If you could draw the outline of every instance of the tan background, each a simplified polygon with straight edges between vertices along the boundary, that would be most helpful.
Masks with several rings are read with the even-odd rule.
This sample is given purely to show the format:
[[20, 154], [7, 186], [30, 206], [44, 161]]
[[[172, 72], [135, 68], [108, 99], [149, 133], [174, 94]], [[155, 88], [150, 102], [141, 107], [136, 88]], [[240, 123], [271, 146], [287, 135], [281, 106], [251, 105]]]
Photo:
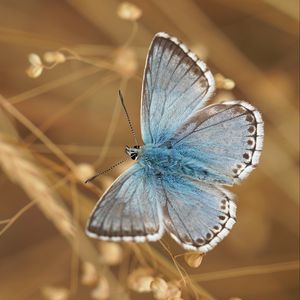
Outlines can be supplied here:
[[[119, 0], [75, 0], [71, 1], [31, 0], [24, 1], [0, 0], [0, 94], [20, 112], [45, 133], [75, 164], [89, 163], [102, 170], [124, 157], [124, 145], [133, 143], [124, 115], [120, 113], [117, 92], [121, 85], [135, 129], [139, 131], [139, 117], [141, 78], [147, 48], [152, 37], [157, 31], [165, 31], [179, 38], [206, 60], [213, 73], [219, 72], [235, 81], [237, 87], [231, 91], [217, 90], [217, 98], [232, 97], [249, 101], [261, 111], [265, 122], [265, 145], [259, 168], [240, 186], [232, 188], [238, 197], [238, 222], [227, 239], [206, 257], [199, 269], [194, 270], [187, 267], [184, 262], [179, 260], [189, 273], [204, 274], [215, 272], [216, 276], [199, 279], [199, 283], [217, 299], [228, 299], [235, 296], [245, 299], [298, 299], [298, 210], [299, 206], [298, 157], [298, 19], [298, 1], [265, 0], [261, 1], [216, 0], [134, 1], [143, 11], [132, 45], [138, 67], [135, 76], [128, 80], [122, 79], [122, 63], [119, 72], [99, 69], [77, 61], [71, 61], [46, 71], [37, 79], [28, 78], [25, 71], [28, 66], [27, 55], [32, 52], [40, 54], [66, 46], [95, 61], [115, 62], [116, 50], [129, 38], [133, 24], [119, 18], [116, 13]], [[48, 285], [68, 287], [70, 281], [71, 247], [51, 222], [40, 209], [44, 205], [38, 204], [27, 210], [0, 238], [0, 300], [43, 299], [39, 288]], [[31, 131], [13, 117], [9, 121], [0, 115], [4, 124], [0, 123], [0, 131], [9, 123], [16, 127], [21, 138], [14, 141], [15, 149], [29, 149], [33, 156], [35, 164], [41, 167], [51, 186], [60, 179], [54, 176], [64, 177], [69, 169], [39, 140], [32, 141]], [[25, 193], [19, 177], [17, 164], [10, 167], [9, 175], [18, 177], [16, 185], [9, 180], [6, 173], [0, 173], [0, 220], [9, 219], [30, 201], [29, 192]], [[91, 207], [101, 193], [100, 189], [121, 170], [117, 169], [95, 184], [99, 187], [88, 188], [78, 183], [76, 188], [86, 197], [89, 204], [79, 208], [82, 213], [82, 224]], [[72, 213], [70, 186], [68, 181], [62, 182], [64, 193], [59, 191], [60, 196]], [[89, 299], [90, 289], [79, 284], [78, 293], [71, 299]], [[152, 299], [151, 295], [129, 293], [132, 299]], [[182, 253], [181, 249], [167, 239], [173, 253]], [[165, 256], [164, 251], [158, 243], [155, 247]], [[242, 269], [236, 273], [230, 271], [236, 268]], [[118, 268], [113, 268], [114, 273], [118, 274]], [[51, 124], [46, 122], [56, 117]], [[226, 274], [219, 271], [230, 270]], [[185, 299], [193, 299], [189, 294]], [[2, 222], [0, 229], [7, 224]]]

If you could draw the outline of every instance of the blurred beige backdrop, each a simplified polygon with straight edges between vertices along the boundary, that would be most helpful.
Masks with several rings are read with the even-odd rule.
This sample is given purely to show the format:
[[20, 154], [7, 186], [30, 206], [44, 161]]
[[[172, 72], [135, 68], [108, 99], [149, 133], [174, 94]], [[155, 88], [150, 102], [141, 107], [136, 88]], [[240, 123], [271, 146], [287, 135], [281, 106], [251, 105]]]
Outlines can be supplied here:
[[[73, 0], [68, 1], [50, 0], [0, 0], [0, 138], [0, 159], [4, 172], [0, 171], [0, 231], [16, 217], [16, 221], [0, 235], [0, 300], [58, 299], [44, 287], [62, 287], [72, 291], [71, 299], [90, 299], [93, 288], [82, 284], [83, 260], [95, 262], [98, 244], [85, 238], [80, 228], [62, 220], [76, 220], [83, 226], [90, 210], [105, 188], [122, 169], [117, 168], [88, 187], [80, 183], [93, 173], [93, 169], [103, 170], [124, 157], [124, 145], [133, 143], [125, 117], [121, 111], [117, 96], [118, 88], [122, 89], [134, 126], [139, 134], [139, 117], [141, 81], [145, 58], [151, 38], [157, 31], [165, 31], [181, 39], [206, 62], [214, 74], [222, 74], [214, 101], [220, 101], [229, 98], [247, 100], [261, 110], [265, 123], [265, 144], [259, 167], [242, 185], [232, 188], [238, 199], [238, 222], [229, 237], [205, 257], [200, 267], [196, 269], [189, 268], [182, 259], [177, 259], [189, 274], [198, 274], [198, 299], [228, 299], [238, 297], [244, 300], [260, 299], [291, 300], [298, 299], [298, 280], [299, 144], [298, 69], [299, 1], [262, 0], [228, 1], [215, 0], [131, 1], [140, 8], [142, 15], [136, 22], [123, 19], [117, 13], [121, 0]], [[132, 299], [153, 299], [153, 295], [129, 291], [126, 282], [127, 275], [141, 263], [140, 255], [148, 261], [153, 260], [144, 248], [122, 246], [124, 258], [122, 263], [109, 269], [109, 274], [125, 289], [111, 298], [120, 299], [121, 292]], [[49, 70], [45, 69], [39, 77], [32, 79], [24, 72], [29, 68], [28, 53], [37, 53], [41, 58], [45, 52], [62, 48], [68, 48], [61, 51], [70, 59]], [[164, 238], [174, 255], [184, 251], [168, 239]], [[160, 244], [152, 246], [175, 267], [169, 256]], [[165, 268], [158, 262], [156, 270], [169, 280], [173, 276], [164, 272]], [[194, 294], [184, 290], [183, 299], [196, 299]], [[232, 82], [224, 80], [222, 76], [235, 82], [235, 89]], [[79, 253], [80, 263], [74, 252]]]

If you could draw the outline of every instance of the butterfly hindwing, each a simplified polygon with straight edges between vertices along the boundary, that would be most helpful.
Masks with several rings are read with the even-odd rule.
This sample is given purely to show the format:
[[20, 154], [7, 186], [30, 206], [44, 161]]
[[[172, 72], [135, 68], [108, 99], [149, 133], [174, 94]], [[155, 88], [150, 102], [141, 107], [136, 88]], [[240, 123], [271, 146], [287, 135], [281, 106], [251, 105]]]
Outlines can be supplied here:
[[157, 33], [151, 44], [147, 59], [145, 68], [142, 94], [141, 115], [141, 127], [143, 140], [145, 144], [160, 144], [169, 139], [173, 134], [177, 128], [181, 126], [189, 115], [198, 108], [203, 106], [214, 91], [214, 80], [212, 75], [203, 62], [199, 60], [195, 54], [188, 50], [189, 49], [176, 38], [172, 37], [165, 33]]
[[170, 141], [171, 145], [184, 155], [193, 158], [195, 173], [198, 170], [205, 172], [203, 176], [199, 173], [200, 179], [212, 182], [231, 185], [239, 182], [246, 177], [255, 168], [258, 163], [262, 148], [263, 140], [263, 122], [260, 113], [252, 106], [248, 103], [241, 101], [230, 101], [225, 103], [211, 105], [196, 112], [186, 120], [182, 127], [178, 129]]
[[186, 177], [168, 176], [162, 180], [162, 184], [165, 196], [162, 204], [164, 215], [164, 222], [167, 230], [176, 241], [182, 245], [185, 249], [202, 252], [207, 252], [217, 245], [229, 232], [235, 222], [236, 208], [232, 194], [220, 187], [209, 184]]
[[145, 175], [144, 169], [137, 164], [135, 164], [117, 178], [116, 180], [104, 194], [96, 206], [90, 217], [86, 231], [88, 235], [97, 239], [119, 241], [131, 241], [142, 242], [147, 240], [152, 241], [160, 239], [163, 233], [162, 216], [161, 208], [158, 203], [159, 191], [155, 186], [154, 178]]

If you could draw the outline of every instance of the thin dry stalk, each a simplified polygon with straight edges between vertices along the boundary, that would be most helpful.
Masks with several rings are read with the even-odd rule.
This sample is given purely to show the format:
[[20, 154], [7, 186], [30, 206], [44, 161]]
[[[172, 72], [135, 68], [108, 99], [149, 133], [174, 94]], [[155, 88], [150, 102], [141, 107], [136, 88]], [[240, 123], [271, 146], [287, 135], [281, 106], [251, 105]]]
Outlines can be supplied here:
[[[94, 166], [98, 166], [102, 163], [105, 158], [112, 140], [115, 131], [117, 127], [118, 122], [117, 121], [120, 115], [121, 110], [121, 106], [118, 99], [115, 104], [115, 105], [111, 121], [110, 122], [107, 134], [104, 141], [102, 150], [97, 160], [94, 162]], [[127, 87], [128, 79], [123, 78], [121, 81], [120, 85], [120, 89], [125, 95], [126, 87]]]
[[[103, 78], [102, 78], [98, 81], [91, 87], [85, 91], [85, 92], [74, 99], [59, 110], [39, 126], [40, 129], [44, 132], [46, 132], [53, 124], [64, 116], [77, 106], [88, 98], [92, 96], [97, 90], [101, 88], [105, 85], [112, 82], [116, 79], [116, 76], [110, 75]], [[32, 143], [36, 140], [36, 136], [35, 136], [31, 135], [25, 138], [24, 140], [28, 143]]]
[[7, 175], [11, 180], [22, 187], [26, 193], [39, 207], [50, 220], [52, 220], [55, 225], [68, 239], [72, 239], [74, 236], [75, 228], [71, 216], [63, 206], [60, 200], [55, 196], [42, 172], [32, 161], [29, 154], [26, 150], [17, 148], [15, 145], [11, 144], [0, 134], [0, 164]]
[[6, 224], [0, 231], [0, 236], [6, 232], [17, 220], [18, 219], [27, 211], [32, 207], [33, 207], [35, 203], [34, 202], [30, 202], [21, 209], [12, 217], [11, 218], [6, 220], [0, 221], [0, 225], [2, 224]]
[[16, 104], [38, 96], [57, 88], [61, 87], [68, 84], [92, 75], [100, 71], [99, 68], [93, 67], [85, 67], [68, 75], [64, 76], [63, 77], [46, 83], [30, 90], [9, 98], [10, 103], [12, 104]]
[[71, 169], [75, 169], [77, 167], [76, 166], [61, 150], [38, 128], [28, 119], [13, 106], [5, 99], [0, 95], [0, 103], [5, 110], [7, 111], [19, 121], [33, 133], [60, 159]]
[[4, 219], [6, 220], [1, 220], [0, 223], [0, 225], [9, 223], [10, 221], [10, 219]]
[[270, 274], [276, 272], [281, 272], [288, 271], [299, 270], [299, 261], [298, 260], [294, 261], [265, 265], [255, 266], [251, 266], [240, 268], [226, 270], [193, 275], [191, 277], [193, 280], [198, 282], [215, 280], [226, 279], [236, 277], [255, 275], [266, 274]]
[[[79, 249], [79, 239], [75, 238], [73, 240], [72, 250], [71, 267], [71, 277], [70, 290], [72, 295], [75, 295], [77, 291], [78, 287], [79, 267], [79, 259], [78, 255]], [[80, 211], [78, 199], [77, 194], [77, 188], [75, 182], [71, 182], [71, 194], [73, 210], [73, 218], [74, 222], [79, 223], [80, 219]]]
[[78, 241], [78, 245], [72, 249], [78, 251], [77, 255], [79, 255], [82, 260], [91, 262], [99, 268], [100, 266], [102, 272], [107, 278], [111, 285], [115, 287], [115, 295], [112, 295], [112, 299], [117, 299], [121, 294], [123, 299], [127, 299], [127, 295], [109, 270], [109, 269], [102, 265], [101, 266], [98, 258], [98, 254], [85, 235], [78, 224], [74, 221], [72, 216], [58, 195], [52, 190], [48, 181], [41, 169], [34, 163], [29, 151], [18, 147], [13, 143], [10, 143], [5, 135], [0, 134], [0, 164], [3, 170], [12, 181], [21, 186], [26, 193], [41, 210], [49, 220], [51, 220], [56, 227], [61, 233], [73, 246], [75, 237]]
[[55, 48], [63, 44], [63, 41], [53, 40], [49, 39], [49, 35], [46, 39], [45, 35], [33, 33], [32, 31], [30, 32], [22, 30], [18, 30], [4, 27], [5, 26], [1, 26], [0, 29], [0, 41], [11, 43], [11, 44], [16, 45], [35, 47], [44, 47], [48, 49]]
[[[64, 144], [57, 144], [58, 147], [66, 154], [79, 155], [92, 156], [96, 156], [103, 150], [103, 146], [88, 146], [84, 145]], [[49, 154], [50, 150], [44, 145], [39, 143], [35, 143], [31, 148], [35, 152], [37, 152], [45, 154]], [[110, 146], [109, 150], [111, 155], [119, 154], [124, 150], [123, 147], [117, 146]]]
[[[166, 277], [174, 279], [181, 279], [180, 275], [175, 267], [170, 260], [169, 260], [153, 247], [151, 247], [151, 251], [149, 251], [149, 247], [146, 246], [141, 244], [140, 246], [143, 250], [144, 255], [145, 255], [151, 258], [155, 257], [157, 264], [160, 266], [159, 269]], [[198, 284], [191, 278], [192, 282], [192, 290], [203, 299], [208, 300], [214, 300], [215, 298], [207, 291], [201, 286]]]

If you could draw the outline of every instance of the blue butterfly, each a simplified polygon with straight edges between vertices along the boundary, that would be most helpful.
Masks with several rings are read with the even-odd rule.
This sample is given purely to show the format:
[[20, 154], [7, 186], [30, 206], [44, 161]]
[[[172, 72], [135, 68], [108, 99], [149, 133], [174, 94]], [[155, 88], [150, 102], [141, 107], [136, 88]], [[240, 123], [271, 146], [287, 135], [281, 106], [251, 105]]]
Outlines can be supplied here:
[[233, 195], [221, 186], [232, 185], [244, 179], [258, 165], [263, 143], [263, 123], [261, 115], [251, 104], [241, 101], [229, 101], [204, 107], [205, 103], [214, 94], [215, 84], [212, 74], [201, 60], [176, 38], [162, 32], [155, 35], [150, 47], [144, 73], [141, 109], [141, 126], [143, 146], [126, 147], [126, 153], [137, 162], [118, 177], [102, 197], [91, 214], [86, 229], [89, 236], [102, 240], [143, 242], [159, 240], [166, 231], [180, 244], [186, 249], [205, 253], [215, 247], [229, 232], [236, 221], [236, 207]]

